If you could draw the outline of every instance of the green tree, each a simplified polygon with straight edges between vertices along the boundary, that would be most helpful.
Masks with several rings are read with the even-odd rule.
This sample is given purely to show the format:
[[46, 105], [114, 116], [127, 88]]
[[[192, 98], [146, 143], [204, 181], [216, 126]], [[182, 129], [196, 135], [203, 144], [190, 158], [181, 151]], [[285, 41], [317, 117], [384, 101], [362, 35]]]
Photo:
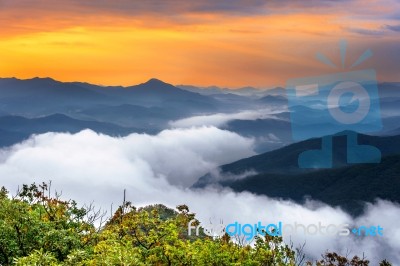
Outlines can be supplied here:
[[[79, 208], [75, 201], [62, 201], [57, 193], [51, 197], [50, 184], [23, 186], [16, 196], [10, 197], [4, 188], [0, 189], [0, 265], [57, 265], [61, 266], [86, 265], [208, 265], [257, 265], [291, 266], [304, 264], [300, 252], [285, 244], [281, 237], [257, 236], [252, 246], [232, 238], [226, 234], [221, 237], [209, 237], [203, 233], [198, 236], [188, 235], [187, 228], [189, 221], [195, 220], [194, 226], [200, 224], [186, 205], [179, 205], [175, 211], [160, 204], [136, 208], [129, 202], [124, 202], [104, 225], [100, 222], [102, 214], [91, 206]], [[356, 257], [348, 259], [335, 253], [326, 253], [320, 261], [306, 263], [306, 265], [353, 266], [365, 266], [369, 264], [368, 260]], [[381, 266], [389, 266], [390, 262], [382, 261]], [[97, 220], [101, 226], [94, 226]]]
[[51, 254], [56, 260], [61, 261], [65, 260], [72, 251], [80, 249], [92, 249], [95, 234], [94, 217], [89, 215], [91, 209], [78, 208], [76, 202], [72, 201], [61, 201], [57, 195], [53, 197], [44, 194], [48, 191], [48, 185], [44, 184], [38, 185], [33, 184], [29, 186], [25, 185], [18, 191], [17, 195], [11, 198], [7, 197], [7, 192], [3, 187], [0, 194], [0, 264], [7, 265], [13, 263], [14, 259], [31, 255], [36, 257]]

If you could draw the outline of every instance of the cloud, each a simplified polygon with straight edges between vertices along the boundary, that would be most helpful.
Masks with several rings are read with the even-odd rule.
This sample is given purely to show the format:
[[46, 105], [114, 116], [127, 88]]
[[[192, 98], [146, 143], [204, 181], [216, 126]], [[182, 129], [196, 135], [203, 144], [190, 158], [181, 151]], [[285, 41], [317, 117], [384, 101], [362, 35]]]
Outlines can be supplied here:
[[249, 0], [245, 1], [237, 0], [224, 0], [218, 1], [204, 0], [193, 2], [182, 0], [172, 0], [168, 1], [158, 0], [139, 1], [123, 0], [107, 1], [101, 0], [94, 2], [90, 0], [63, 0], [55, 2], [48, 0], [34, 1], [24, 0], [18, 1], [6, 0], [1, 3], [3, 8], [17, 8], [55, 10], [59, 10], [63, 8], [65, 10], [73, 10], [90, 14], [91, 13], [105, 11], [133, 15], [144, 13], [155, 13], [167, 16], [181, 15], [187, 13], [221, 13], [232, 14], [259, 13], [261, 8], [265, 5], [265, 1], [259, 0]]
[[[112, 85], [130, 85], [154, 76], [175, 83], [239, 87], [246, 84], [259, 87], [284, 85], [288, 78], [323, 75], [328, 71], [312, 60], [313, 54], [343, 38], [348, 39], [353, 48], [368, 48], [375, 43], [380, 45], [374, 53], [386, 51], [396, 32], [387, 29], [381, 38], [372, 38], [378, 33], [367, 29], [379, 30], [382, 25], [399, 23], [393, 21], [399, 13], [400, 7], [397, 0], [371, 1], [253, 1], [185, 1], [181, 0], [163, 1], [141, 1], [119, 0], [114, 1], [66, 0], [55, 1], [45, 0], [32, 1], [28, 0], [12, 1], [0, 1], [0, 15], [4, 26], [0, 35], [1, 41], [2, 75], [23, 78], [37, 76], [48, 76], [65, 81], [81, 80], [93, 83]], [[398, 60], [376, 58], [380, 81], [392, 81], [397, 78]], [[346, 29], [366, 29], [354, 35]], [[254, 32], [250, 39], [247, 32]], [[25, 67], [19, 68], [23, 60]], [[81, 60], [69, 60], [77, 57]], [[360, 33], [366, 38], [359, 38]], [[356, 47], [353, 42], [360, 42]]]
[[274, 134], [272, 133], [268, 133], [266, 136], [262, 137], [261, 136], [258, 140], [262, 142], [271, 143], [282, 143], [281, 139]]
[[386, 28], [393, 31], [400, 32], [400, 25], [386, 25], [385, 28]]
[[390, 35], [390, 31], [399, 32], [400, 32], [400, 25], [384, 25], [375, 29], [361, 28], [347, 28], [347, 31], [358, 34], [368, 36], [379, 36]]
[[273, 119], [279, 119], [273, 115], [286, 110], [282, 109], [270, 109], [248, 110], [235, 113], [219, 113], [208, 115], [202, 115], [190, 117], [170, 122], [169, 125], [175, 128], [184, 128], [196, 126], [204, 126], [202, 125], [219, 127], [225, 125], [229, 122], [233, 120], [253, 120], [270, 118]]
[[372, 29], [354, 28], [348, 28], [347, 30], [352, 33], [361, 34], [359, 35], [376, 36], [380, 36], [385, 34], [385, 31], [381, 29]]
[[[207, 14], [225, 16], [251, 16], [285, 14], [303, 13], [316, 14], [335, 14], [355, 17], [362, 16], [362, 17], [386, 19], [387, 18], [397, 17], [397, 13], [392, 14], [395, 9], [382, 8], [382, 4], [375, 1], [347, 0], [334, 1], [330, 0], [317, 0], [307, 1], [287, 0], [283, 1], [275, 0], [268, 1], [260, 0], [222, 0], [218, 1], [206, 0], [193, 1], [177, 0], [172, 0], [168, 1], [158, 0], [139, 1], [123, 0], [108, 1], [104, 0], [93, 1], [89, 0], [60, 0], [56, 2], [49, 0], [32, 1], [28, 0], [21, 0], [17, 1], [9, 0], [0, 1], [0, 6], [1, 10], [6, 11], [19, 12], [30, 11], [26, 14], [30, 17], [47, 17], [55, 13], [67, 13], [71, 15], [84, 15], [89, 16], [96, 15], [120, 15], [128, 17], [135, 17], [139, 16], [156, 15], [160, 18], [167, 18], [170, 20], [183, 22], [182, 16], [193, 16]], [[397, 7], [398, 3], [394, 0], [385, 0], [385, 5]]]
[[[130, 177], [126, 173], [131, 173], [132, 179], [136, 178], [137, 172], [146, 171], [146, 175], [161, 179], [165, 178], [168, 182], [174, 185], [190, 186], [201, 176], [220, 165], [253, 155], [253, 140], [242, 137], [237, 134], [211, 127], [201, 127], [196, 128], [177, 130], [165, 130], [155, 136], [143, 134], [132, 134], [126, 137], [116, 139], [105, 135], [99, 135], [92, 131], [86, 130], [75, 135], [50, 133], [36, 136], [28, 141], [16, 146], [7, 153], [7, 163], [11, 162], [24, 171], [28, 176], [42, 168], [47, 179], [54, 175], [58, 175], [64, 166], [70, 168], [74, 175], [82, 171], [88, 175], [110, 176], [113, 172], [124, 179]], [[99, 163], [109, 170], [102, 172], [97, 171]], [[31, 165], [21, 163], [27, 159], [32, 160]], [[78, 149], [83, 149], [83, 153], [76, 153]]]
[[64, 198], [74, 198], [80, 203], [93, 202], [109, 211], [111, 201], [115, 206], [121, 202], [123, 189], [127, 189], [127, 200], [132, 201], [135, 206], [158, 203], [173, 207], [179, 204], [187, 204], [195, 212], [202, 222], [206, 223], [210, 218], [223, 219], [225, 224], [236, 220], [242, 223], [250, 223], [259, 221], [292, 223], [297, 222], [308, 224], [321, 222], [325, 224], [339, 224], [346, 223], [360, 225], [381, 225], [384, 229], [384, 236], [359, 238], [351, 237], [307, 236], [297, 235], [285, 236], [285, 241], [293, 240], [296, 244], [306, 243], [306, 251], [309, 256], [316, 258], [327, 249], [344, 253], [348, 251], [359, 254], [366, 253], [375, 266], [378, 260], [386, 258], [396, 262], [400, 261], [400, 256], [397, 252], [400, 248], [400, 229], [397, 224], [400, 217], [400, 206], [384, 201], [379, 201], [375, 204], [369, 204], [365, 215], [354, 220], [339, 208], [333, 208], [320, 203], [309, 201], [303, 206], [289, 201], [271, 199], [264, 196], [257, 196], [247, 192], [237, 193], [224, 189], [209, 188], [204, 190], [192, 190], [185, 188], [199, 176], [217, 165], [252, 155], [252, 141], [230, 132], [211, 127], [166, 130], [157, 135], [133, 134], [123, 138], [113, 138], [86, 130], [76, 134], [49, 133], [35, 136], [25, 142], [0, 151], [0, 169], [1, 183], [13, 192], [20, 184], [52, 180], [54, 189], [62, 190]]

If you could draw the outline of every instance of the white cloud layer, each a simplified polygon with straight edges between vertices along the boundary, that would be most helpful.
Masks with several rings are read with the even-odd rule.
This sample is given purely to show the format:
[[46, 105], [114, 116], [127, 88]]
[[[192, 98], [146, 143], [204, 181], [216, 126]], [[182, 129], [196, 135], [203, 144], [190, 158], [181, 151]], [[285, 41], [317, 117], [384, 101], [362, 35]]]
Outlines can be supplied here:
[[49, 133], [32, 137], [29, 141], [14, 146], [10, 149], [2, 150], [0, 156], [0, 170], [1, 184], [14, 191], [18, 185], [51, 180], [55, 189], [63, 191], [63, 197], [76, 199], [81, 203], [89, 203], [94, 201], [96, 205], [108, 210], [112, 201], [115, 206], [121, 203], [123, 189], [127, 189], [127, 198], [136, 206], [159, 203], [172, 207], [181, 204], [186, 204], [196, 213], [200, 220], [206, 222], [211, 218], [229, 223], [236, 220], [243, 223], [253, 223], [259, 221], [309, 224], [313, 223], [338, 224], [347, 223], [359, 225], [381, 225], [384, 229], [384, 237], [367, 237], [363, 238], [318, 236], [308, 237], [297, 235], [290, 237], [297, 245], [306, 242], [306, 253], [317, 258], [327, 249], [344, 253], [348, 252], [360, 254], [364, 251], [373, 262], [386, 258], [394, 262], [400, 262], [400, 229], [397, 224], [400, 219], [400, 207], [388, 202], [381, 201], [369, 206], [366, 214], [355, 220], [342, 211], [322, 204], [308, 203], [303, 206], [289, 201], [276, 200], [247, 193], [237, 193], [227, 190], [223, 191], [212, 189], [194, 191], [187, 188], [200, 176], [221, 164], [253, 155], [253, 140], [245, 138], [233, 133], [212, 127], [199, 128], [166, 130], [154, 136], [143, 134], [133, 134], [123, 138], [113, 138], [86, 130], [76, 134]]
[[194, 116], [170, 122], [170, 126], [174, 128], [184, 128], [196, 126], [200, 126], [205, 125], [218, 127], [226, 125], [229, 122], [233, 120], [253, 120], [270, 118], [273, 119], [277, 119], [274, 114], [285, 111], [280, 107], [279, 109], [270, 109], [248, 110], [235, 113], [219, 113], [208, 115], [204, 115]]

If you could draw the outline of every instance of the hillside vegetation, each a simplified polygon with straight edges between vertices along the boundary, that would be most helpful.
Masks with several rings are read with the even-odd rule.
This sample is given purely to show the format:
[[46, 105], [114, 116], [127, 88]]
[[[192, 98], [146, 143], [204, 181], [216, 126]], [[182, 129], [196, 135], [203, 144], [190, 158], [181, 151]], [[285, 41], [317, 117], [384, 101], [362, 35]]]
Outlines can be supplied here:
[[[102, 221], [103, 215], [92, 206], [79, 208], [74, 200], [62, 201], [57, 194], [52, 198], [48, 184], [38, 185], [24, 185], [15, 196], [11, 197], [3, 186], [0, 193], [0, 265], [7, 265], [313, 265], [313, 262], [305, 262], [301, 249], [296, 249], [283, 243], [281, 237], [257, 237], [253, 246], [242, 244], [232, 240], [228, 235], [218, 238], [212, 238], [200, 233], [200, 237], [188, 236], [187, 225], [190, 220], [195, 219], [195, 214], [191, 213], [186, 205], [178, 206], [176, 211], [161, 205], [154, 205], [136, 209], [130, 202], [124, 202], [108, 220]], [[356, 257], [348, 259], [335, 253], [327, 253], [314, 265], [368, 265], [368, 260]], [[391, 265], [384, 260], [380, 265]]]

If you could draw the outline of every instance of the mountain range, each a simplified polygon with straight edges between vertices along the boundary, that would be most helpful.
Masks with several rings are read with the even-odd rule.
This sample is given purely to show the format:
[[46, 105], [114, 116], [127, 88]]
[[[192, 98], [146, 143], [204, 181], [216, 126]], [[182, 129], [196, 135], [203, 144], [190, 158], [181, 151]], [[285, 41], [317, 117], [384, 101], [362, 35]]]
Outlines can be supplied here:
[[362, 213], [365, 202], [371, 202], [378, 198], [400, 202], [400, 135], [383, 137], [358, 134], [358, 143], [362, 145], [371, 145], [377, 147], [382, 153], [381, 163], [351, 164], [347, 163], [347, 143], [346, 134], [351, 132], [343, 132], [332, 137], [334, 142], [333, 157], [333, 169], [304, 169], [298, 167], [298, 157], [301, 152], [312, 149], [317, 149], [321, 147], [321, 139], [317, 138], [295, 143], [276, 150], [254, 156], [221, 166], [218, 174], [209, 173], [201, 178], [191, 187], [195, 189], [210, 186], [217, 186], [228, 187], [238, 192], [247, 191], [268, 196], [293, 200], [297, 202], [302, 202], [310, 198], [324, 202], [333, 206], [340, 206], [353, 215], [357, 215]]
[[[233, 113], [241, 110], [256, 109], [265, 104], [259, 101], [257, 97], [234, 94], [218, 89], [218, 94], [199, 93], [177, 87], [157, 79], [152, 79], [140, 84], [126, 87], [118, 86], [102, 86], [80, 82], [60, 82], [50, 78], [36, 78], [24, 80], [13, 78], [1, 78], [0, 83], [0, 116], [5, 121], [1, 126], [0, 145], [5, 146], [11, 145], [34, 134], [52, 131], [58, 132], [62, 131], [75, 132], [79, 129], [90, 128], [100, 133], [125, 135], [134, 132], [157, 133], [169, 127], [169, 122], [197, 115], [209, 115], [217, 113]], [[261, 143], [260, 147], [261, 151], [270, 150], [276, 146]], [[245, 88], [241, 91], [248, 93], [261, 93], [255, 88]], [[241, 135], [241, 128], [233, 125], [231, 129]], [[271, 96], [270, 103], [272, 104], [276, 96]], [[277, 98], [278, 103], [283, 99]]]
[[382, 160], [380, 164], [368, 164], [352, 165], [347, 163], [345, 131], [334, 134], [333, 169], [299, 169], [298, 164], [298, 157], [301, 152], [312, 149], [318, 149], [321, 145], [321, 138], [314, 138], [294, 143], [291, 131], [293, 113], [307, 112], [318, 117], [322, 101], [311, 102], [294, 106], [289, 110], [285, 90], [280, 87], [264, 90], [248, 87], [233, 90], [216, 87], [204, 88], [184, 85], [174, 86], [157, 79], [151, 79], [141, 84], [130, 86], [102, 86], [80, 82], [60, 82], [50, 78], [36, 78], [24, 80], [13, 78], [1, 78], [0, 83], [0, 147], [7, 147], [27, 139], [30, 135], [51, 132], [66, 132], [75, 133], [85, 129], [113, 136], [123, 136], [133, 133], [155, 134], [165, 129], [171, 128], [171, 122], [199, 116], [203, 119], [219, 117], [228, 117], [225, 122], [217, 126], [221, 129], [230, 131], [254, 140], [254, 148], [258, 155], [220, 166], [218, 174], [211, 173], [199, 178], [192, 188], [196, 189], [211, 186], [229, 187], [235, 191], [244, 191], [297, 201], [303, 201], [310, 197], [332, 205], [342, 207], [353, 215], [361, 214], [365, 203], [379, 198], [400, 202], [400, 166], [400, 83], [379, 83], [380, 106], [383, 128], [380, 132], [375, 132], [374, 136], [359, 134], [358, 139], [359, 144], [372, 145], [380, 149], [382, 153]]
[[37, 118], [27, 118], [19, 116], [4, 116], [0, 117], [0, 146], [4, 147], [13, 145], [26, 139], [33, 134], [40, 134], [50, 132], [63, 132], [76, 133], [86, 129], [90, 129], [98, 133], [106, 134], [112, 136], [125, 136], [132, 133], [155, 133], [153, 132], [131, 127], [124, 127], [109, 123], [94, 121], [77, 120], [62, 114], [56, 114]]

